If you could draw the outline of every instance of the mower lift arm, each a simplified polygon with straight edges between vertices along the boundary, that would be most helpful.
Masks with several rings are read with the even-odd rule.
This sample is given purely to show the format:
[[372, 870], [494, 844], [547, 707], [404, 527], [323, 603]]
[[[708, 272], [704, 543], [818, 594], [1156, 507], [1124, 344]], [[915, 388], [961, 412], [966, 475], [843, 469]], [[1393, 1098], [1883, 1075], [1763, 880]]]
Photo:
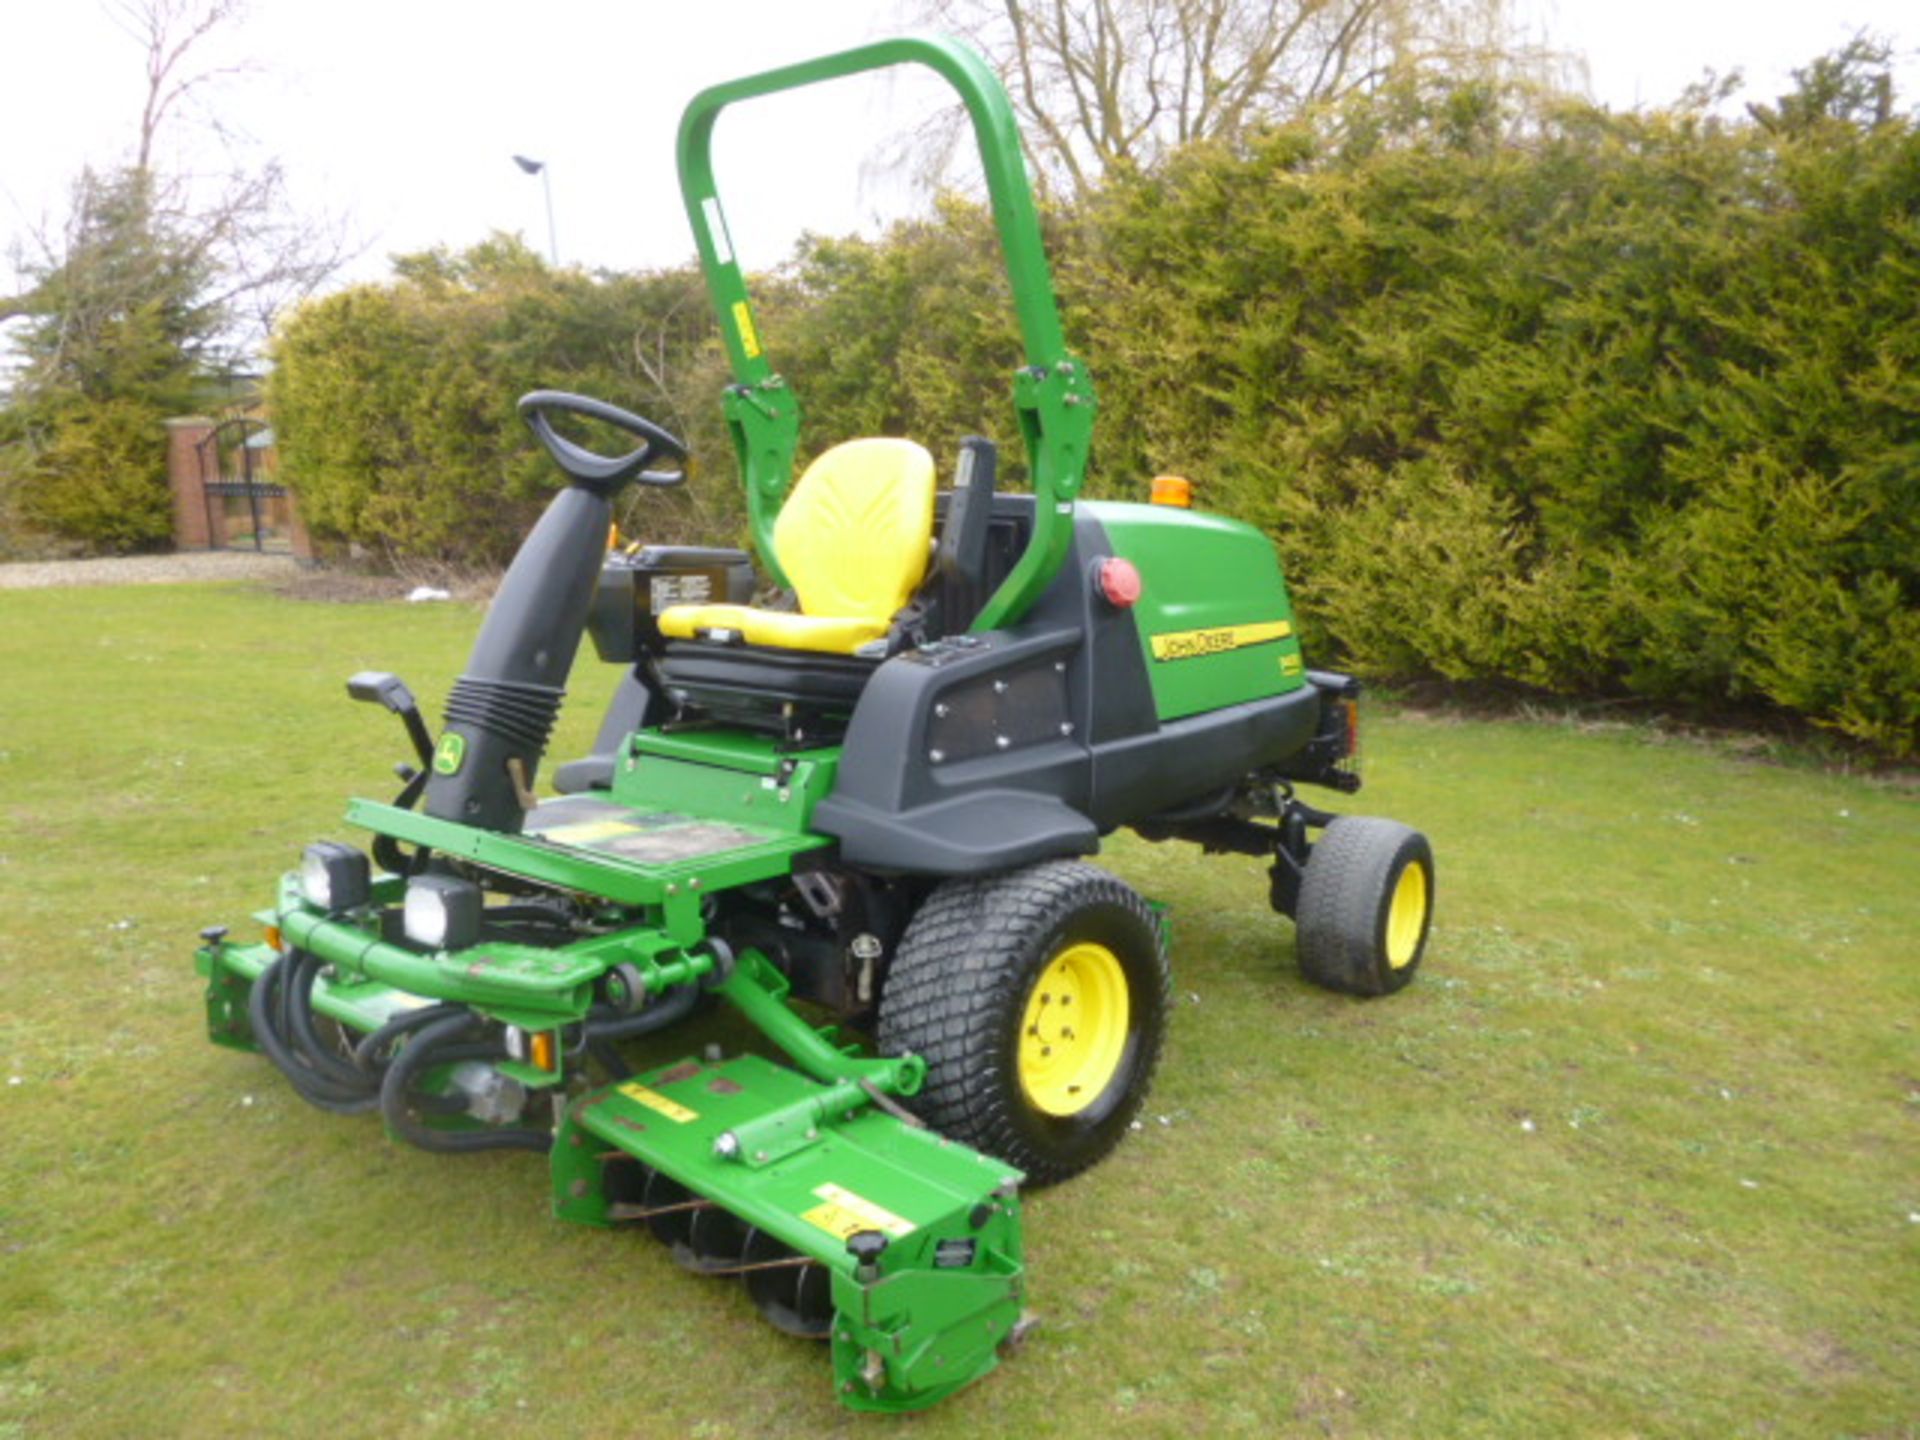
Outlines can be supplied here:
[[793, 467], [800, 418], [797, 400], [766, 358], [753, 319], [746, 283], [721, 212], [709, 149], [718, 113], [738, 101], [894, 65], [922, 63], [954, 85], [971, 117], [1009, 277], [1027, 363], [1015, 376], [1014, 400], [1035, 494], [1035, 523], [1027, 549], [972, 624], [978, 632], [1018, 619], [1056, 574], [1071, 541], [1073, 500], [1081, 487], [1097, 405], [1087, 368], [1067, 351], [1012, 109], [998, 79], [976, 52], [948, 37], [916, 36], [888, 40], [709, 87], [695, 96], [682, 116], [677, 159], [683, 196], [735, 380], [725, 396], [725, 412], [742, 468], [756, 546], [769, 571], [786, 582], [770, 537]]

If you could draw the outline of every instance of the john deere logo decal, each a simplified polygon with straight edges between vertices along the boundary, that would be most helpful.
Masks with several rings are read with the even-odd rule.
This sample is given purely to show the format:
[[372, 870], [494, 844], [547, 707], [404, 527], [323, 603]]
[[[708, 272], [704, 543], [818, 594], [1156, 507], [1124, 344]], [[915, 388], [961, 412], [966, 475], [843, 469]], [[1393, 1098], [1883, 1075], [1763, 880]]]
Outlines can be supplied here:
[[1156, 662], [1197, 658], [1284, 639], [1292, 634], [1290, 622], [1283, 620], [1155, 635], [1151, 639], [1151, 651]]
[[442, 736], [436, 747], [432, 767], [436, 773], [448, 776], [456, 775], [461, 767], [464, 757], [465, 744], [464, 737], [458, 733], [448, 732]]

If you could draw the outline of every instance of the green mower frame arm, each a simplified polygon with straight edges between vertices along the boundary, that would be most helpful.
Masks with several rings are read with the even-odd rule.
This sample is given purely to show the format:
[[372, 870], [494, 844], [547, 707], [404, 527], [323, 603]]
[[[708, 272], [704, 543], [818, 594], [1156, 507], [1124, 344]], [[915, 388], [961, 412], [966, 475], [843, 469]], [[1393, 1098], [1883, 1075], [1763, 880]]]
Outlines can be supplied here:
[[746, 282], [728, 234], [713, 174], [710, 145], [714, 124], [724, 107], [739, 101], [895, 65], [922, 64], [942, 75], [959, 92], [972, 120], [1023, 340], [1026, 363], [1014, 376], [1013, 398], [1035, 496], [1035, 526], [1024, 554], [972, 624], [977, 632], [1019, 619], [1055, 575], [1071, 541], [1073, 502], [1082, 484], [1098, 402], [1087, 369], [1066, 347], [1014, 116], [1001, 82], [978, 54], [958, 41], [932, 35], [891, 39], [712, 86], [695, 96], [683, 114], [678, 141], [678, 165], [683, 197], [735, 379], [723, 403], [745, 483], [755, 544], [768, 570], [785, 582], [771, 533], [790, 481], [801, 419], [797, 398], [767, 360], [756, 329]]

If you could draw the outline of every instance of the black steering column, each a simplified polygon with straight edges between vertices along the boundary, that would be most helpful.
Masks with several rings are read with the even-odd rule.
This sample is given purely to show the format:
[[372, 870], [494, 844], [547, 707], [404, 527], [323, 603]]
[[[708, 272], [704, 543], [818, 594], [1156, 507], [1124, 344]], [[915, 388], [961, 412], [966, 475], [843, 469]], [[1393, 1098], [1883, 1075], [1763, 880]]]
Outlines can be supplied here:
[[[453, 686], [429, 769], [424, 808], [431, 816], [497, 831], [518, 832], [533, 801], [533, 786], [587, 619], [611, 524], [613, 496], [628, 482], [667, 487], [683, 482], [686, 448], [680, 440], [653, 423], [602, 401], [561, 392], [535, 391], [519, 400], [519, 413], [568, 479], [518, 551], [497, 591], [463, 673]], [[551, 421], [554, 414], [569, 414], [603, 422], [638, 438], [639, 446], [623, 456], [602, 456], [559, 434]]]

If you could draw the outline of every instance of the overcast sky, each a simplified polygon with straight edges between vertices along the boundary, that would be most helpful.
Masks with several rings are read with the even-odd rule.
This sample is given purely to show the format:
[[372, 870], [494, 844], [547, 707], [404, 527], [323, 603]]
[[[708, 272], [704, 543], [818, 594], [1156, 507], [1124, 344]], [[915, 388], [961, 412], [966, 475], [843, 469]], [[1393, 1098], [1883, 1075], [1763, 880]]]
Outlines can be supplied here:
[[[672, 168], [675, 126], [684, 101], [705, 84], [879, 37], [900, 28], [896, 4], [777, 0], [543, 0], [537, 4], [468, 0], [255, 0], [245, 22], [223, 37], [224, 53], [258, 68], [220, 90], [219, 118], [245, 133], [251, 153], [281, 156], [302, 206], [344, 217], [364, 251], [351, 276], [379, 277], [389, 253], [475, 242], [493, 229], [516, 230], [541, 249], [549, 240], [540, 178], [524, 175], [510, 160], [516, 152], [549, 162], [559, 249], [564, 262], [626, 268], [675, 263], [692, 255]], [[1667, 102], [1706, 68], [1745, 70], [1751, 96], [1772, 98], [1796, 66], [1867, 28], [1898, 45], [1903, 109], [1920, 100], [1915, 0], [1524, 0], [1531, 23], [1551, 44], [1586, 57], [1594, 97], [1616, 107]], [[866, 228], [916, 203], [905, 185], [873, 172], [872, 155], [902, 115], [924, 115], [942, 89], [930, 76], [897, 72], [757, 102], [725, 113], [716, 132], [715, 156], [733, 237], [749, 266], [783, 259], [798, 231]], [[133, 141], [142, 89], [140, 51], [93, 0], [0, 0], [0, 236], [12, 243], [63, 212], [67, 182], [82, 165], [124, 159]], [[207, 167], [220, 151], [191, 115], [174, 128], [175, 162]]]

